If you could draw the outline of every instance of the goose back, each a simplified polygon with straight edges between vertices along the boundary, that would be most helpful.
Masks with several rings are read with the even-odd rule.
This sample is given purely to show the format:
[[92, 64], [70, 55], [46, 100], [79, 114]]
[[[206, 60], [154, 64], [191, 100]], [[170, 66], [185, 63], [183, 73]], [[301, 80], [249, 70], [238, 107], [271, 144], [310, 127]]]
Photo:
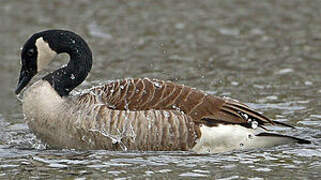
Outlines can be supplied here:
[[248, 106], [230, 98], [223, 98], [210, 95], [203, 91], [197, 90], [193, 88], [168, 81], [144, 78], [145, 79], [129, 79], [114, 81], [108, 83], [102, 86], [93, 88], [79, 97], [77, 100], [79, 104], [87, 103], [94, 104], [103, 104], [112, 109], [133, 111], [146, 110], [176, 110], [192, 118], [193, 122], [211, 125], [215, 125], [215, 123], [229, 123], [246, 125], [248, 123], [249, 119], [257, 121], [259, 126], [262, 126], [266, 124], [274, 124], [273, 121], [261, 114], [248, 107]]

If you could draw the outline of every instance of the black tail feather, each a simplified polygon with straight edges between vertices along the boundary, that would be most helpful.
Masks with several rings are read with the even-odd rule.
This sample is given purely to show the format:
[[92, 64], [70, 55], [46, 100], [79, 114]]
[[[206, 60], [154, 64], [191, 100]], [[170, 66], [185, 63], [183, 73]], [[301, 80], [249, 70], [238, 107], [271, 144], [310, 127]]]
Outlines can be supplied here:
[[295, 129], [295, 127], [291, 125], [281, 122], [277, 121], [273, 121], [273, 123], [279, 125], [287, 127], [294, 129]]

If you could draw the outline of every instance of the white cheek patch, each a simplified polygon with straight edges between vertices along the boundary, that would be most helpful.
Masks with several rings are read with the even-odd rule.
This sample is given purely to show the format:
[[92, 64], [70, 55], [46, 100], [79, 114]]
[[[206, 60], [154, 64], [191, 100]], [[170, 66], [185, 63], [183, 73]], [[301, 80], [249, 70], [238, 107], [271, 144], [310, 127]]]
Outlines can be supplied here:
[[49, 47], [48, 43], [44, 41], [42, 37], [38, 39], [37, 39], [35, 44], [36, 44], [37, 49], [38, 53], [37, 60], [37, 71], [39, 72], [43, 70], [54, 58], [57, 54], [56, 52]]

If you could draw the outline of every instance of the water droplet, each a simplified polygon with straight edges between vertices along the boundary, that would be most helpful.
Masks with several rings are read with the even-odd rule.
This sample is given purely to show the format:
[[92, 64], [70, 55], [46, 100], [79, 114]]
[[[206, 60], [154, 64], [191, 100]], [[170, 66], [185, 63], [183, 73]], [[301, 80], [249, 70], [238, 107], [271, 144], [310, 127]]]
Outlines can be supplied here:
[[168, 112], [166, 111], [164, 111], [164, 116], [167, 118], [170, 116]]
[[118, 144], [118, 140], [116, 139], [112, 139], [112, 144], [115, 144], [113, 145]]
[[240, 34], [240, 30], [238, 29], [223, 28], [221, 28], [220, 27], [219, 32], [224, 35], [237, 36]]
[[162, 88], [162, 85], [160, 83], [156, 82], [153, 83], [156, 88]]
[[251, 123], [251, 127], [254, 129], [256, 129], [258, 126], [258, 122], [256, 121], [252, 121]]
[[114, 105], [110, 105], [109, 103], [108, 107], [112, 109], [116, 109], [116, 106]]
[[89, 34], [94, 37], [99, 38], [108, 39], [112, 39], [113, 37], [113, 36], [104, 30], [99, 27], [96, 22], [93, 22], [88, 25], [89, 30]]
[[310, 81], [306, 81], [303, 83], [307, 86], [310, 86], [314, 84]]
[[233, 82], [232, 80], [231, 85], [236, 86], [240, 85], [239, 84], [238, 82], [234, 81]]
[[248, 115], [244, 113], [245, 114], [242, 114], [243, 117], [246, 121], [248, 119]]
[[21, 102], [22, 103], [23, 102], [23, 98], [22, 93], [18, 93], [20, 94], [16, 95], [17, 100]]
[[184, 29], [185, 25], [184, 23], [177, 23], [175, 26], [176, 29]]
[[258, 28], [255, 28], [251, 30], [250, 33], [256, 35], [260, 35], [264, 34], [264, 31], [263, 30]]
[[276, 74], [280, 74], [281, 75], [290, 73], [294, 72], [294, 70], [290, 68], [285, 68], [287, 69], [282, 69], [277, 72]]

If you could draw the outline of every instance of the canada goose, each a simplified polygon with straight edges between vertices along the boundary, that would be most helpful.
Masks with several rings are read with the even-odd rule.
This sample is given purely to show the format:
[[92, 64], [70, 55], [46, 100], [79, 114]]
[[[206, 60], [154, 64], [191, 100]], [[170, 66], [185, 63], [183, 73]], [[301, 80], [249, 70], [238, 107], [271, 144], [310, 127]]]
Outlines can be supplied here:
[[246, 149], [268, 147], [289, 143], [310, 143], [310, 141], [288, 136], [263, 132], [267, 125], [277, 125], [293, 127], [280, 122], [273, 121], [245, 105], [235, 100], [208, 95], [204, 92], [185, 86], [166, 81], [145, 78], [141, 79], [129, 79], [113, 81], [101, 86], [92, 88], [80, 94], [70, 95], [71, 91], [85, 80], [92, 66], [92, 53], [86, 42], [78, 35], [72, 32], [63, 30], [46, 30], [32, 35], [24, 44], [21, 54], [21, 62], [22, 66], [18, 83], [15, 93], [19, 94], [23, 88], [27, 85], [35, 74], [44, 69], [58, 53], [67, 53], [70, 57], [68, 64], [45, 76], [25, 90], [23, 98], [23, 112], [30, 129], [42, 140], [53, 148], [89, 149], [130, 150], [190, 150], [198, 152], [220, 152], [241, 149]]

